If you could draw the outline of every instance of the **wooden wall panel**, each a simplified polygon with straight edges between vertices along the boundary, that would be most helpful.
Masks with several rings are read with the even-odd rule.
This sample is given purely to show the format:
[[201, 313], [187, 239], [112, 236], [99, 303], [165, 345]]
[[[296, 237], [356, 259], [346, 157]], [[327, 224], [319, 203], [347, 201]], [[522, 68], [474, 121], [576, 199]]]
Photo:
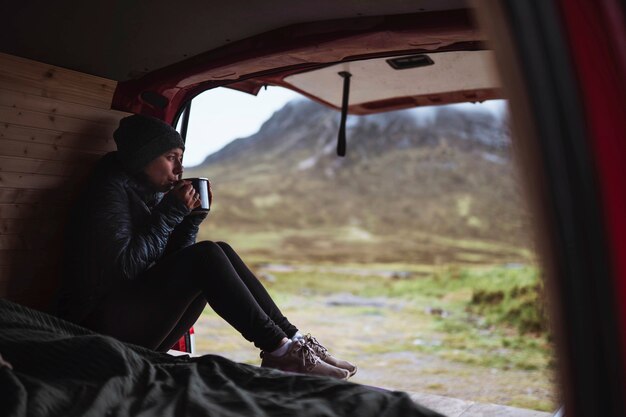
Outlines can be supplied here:
[[[84, 175], [86, 168], [83, 163], [75, 163], [64, 160], [52, 160], [17, 157], [0, 156], [0, 176], [2, 172], [29, 173], [67, 177], [77, 175]], [[85, 161], [96, 161], [100, 155], [90, 155], [84, 158]], [[2, 146], [2, 141], [0, 141], [0, 146]]]
[[0, 187], [45, 190], [61, 190], [63, 191], [74, 190], [73, 185], [81, 180], [79, 178], [47, 175], [7, 172], [0, 172]]
[[6, 139], [0, 139], [0, 150], [1, 155], [6, 156], [54, 160], [69, 161], [79, 161], [83, 158], [93, 158], [93, 155], [101, 155], [103, 151], [86, 150], [61, 146], [54, 144], [43, 144], [28, 142], [17, 141]]
[[11, 124], [6, 122], [0, 125], [0, 139], [7, 139], [22, 142], [61, 146], [71, 148], [79, 148], [85, 150], [94, 151], [101, 153], [110, 150], [114, 145], [113, 137], [97, 136], [90, 136], [84, 133], [80, 134], [22, 126]]
[[52, 297], [58, 284], [63, 231], [71, 202], [96, 161], [105, 153], [115, 149], [112, 134], [120, 120], [126, 113], [110, 110], [110, 105], [116, 82], [0, 53], [0, 296], [37, 308], [45, 309]]
[[98, 121], [89, 121], [61, 115], [21, 109], [13, 107], [0, 106], [0, 118], [4, 123], [8, 123], [45, 129], [96, 136], [111, 136], [116, 127], [115, 125], [107, 125]]
[[19, 93], [0, 88], [0, 106], [39, 112], [52, 115], [59, 115], [71, 117], [84, 120], [90, 122], [97, 122], [108, 126], [117, 124], [117, 120], [125, 115], [125, 113], [113, 110], [101, 109], [100, 108], [65, 102], [40, 96], [35, 96], [25, 93]]
[[[36, 203], [42, 201], [41, 191], [34, 189], [25, 189], [5, 187], [7, 188], [0, 187], [0, 203]], [[52, 193], [48, 193], [46, 202], [49, 203], [68, 202], [73, 197], [69, 193], [56, 192]]]
[[26, 231], [28, 226], [27, 219], [8, 219], [0, 218], [0, 232], [4, 235], [16, 235], [22, 234]]
[[117, 84], [115, 81], [32, 61], [11, 55], [0, 53], [0, 88], [21, 93], [54, 99], [60, 102], [75, 103], [108, 110]]
[[4, 266], [11, 265], [19, 263], [24, 263], [28, 262], [27, 252], [23, 251], [13, 250], [0, 250], [0, 266]]
[[21, 219], [25, 219], [27, 220], [57, 218], [65, 214], [70, 204], [48, 204], [37, 202], [39, 203], [25, 204], [0, 204], [0, 217], [2, 220]]

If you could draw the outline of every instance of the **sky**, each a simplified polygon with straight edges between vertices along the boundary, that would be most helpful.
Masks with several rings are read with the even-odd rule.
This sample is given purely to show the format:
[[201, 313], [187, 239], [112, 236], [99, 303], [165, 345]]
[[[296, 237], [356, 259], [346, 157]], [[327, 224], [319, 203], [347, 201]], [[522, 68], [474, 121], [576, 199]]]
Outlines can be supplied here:
[[194, 98], [189, 122], [184, 160], [185, 166], [192, 166], [200, 164], [210, 154], [220, 149], [231, 141], [235, 139], [249, 136], [257, 132], [263, 123], [270, 118], [273, 113], [281, 108], [288, 102], [302, 96], [287, 89], [276, 87], [268, 87], [267, 90], [261, 89], [257, 96], [225, 88], [219, 88], [207, 91]]
[[[278, 87], [268, 87], [267, 90], [263, 89], [255, 96], [226, 88], [219, 88], [207, 91], [194, 98], [189, 122], [184, 159], [184, 166], [189, 167], [200, 164], [207, 156], [216, 151], [235, 139], [249, 136], [257, 132], [263, 123], [270, 118], [273, 113], [281, 108], [288, 102], [295, 99], [307, 99], [302, 96], [290, 90]], [[454, 107], [469, 111], [484, 109], [497, 113], [504, 112], [506, 104], [504, 100], [494, 100], [476, 104], [468, 103], [455, 104]], [[433, 111], [433, 107], [425, 107], [412, 110], [423, 116], [428, 117]]]

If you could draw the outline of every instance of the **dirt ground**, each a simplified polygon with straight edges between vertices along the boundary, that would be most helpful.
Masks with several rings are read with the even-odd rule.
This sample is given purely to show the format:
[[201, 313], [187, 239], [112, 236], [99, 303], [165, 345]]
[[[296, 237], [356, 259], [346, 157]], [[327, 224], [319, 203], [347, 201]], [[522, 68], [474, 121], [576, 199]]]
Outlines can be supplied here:
[[[309, 332], [329, 348], [332, 354], [357, 364], [360, 371], [350, 380], [354, 382], [396, 390], [435, 394], [467, 400], [549, 411], [553, 410], [558, 401], [556, 397], [552, 372], [545, 370], [496, 369], [445, 359], [440, 356], [405, 347], [438, 342], [428, 330], [429, 316], [422, 314], [406, 314], [405, 307], [394, 300], [376, 299], [370, 303], [338, 302], [335, 296], [311, 296], [307, 297], [290, 297], [284, 300], [276, 300], [286, 316], [305, 333]], [[239, 362], [260, 365], [259, 351], [208, 308], [195, 326], [197, 354], [217, 354]]]

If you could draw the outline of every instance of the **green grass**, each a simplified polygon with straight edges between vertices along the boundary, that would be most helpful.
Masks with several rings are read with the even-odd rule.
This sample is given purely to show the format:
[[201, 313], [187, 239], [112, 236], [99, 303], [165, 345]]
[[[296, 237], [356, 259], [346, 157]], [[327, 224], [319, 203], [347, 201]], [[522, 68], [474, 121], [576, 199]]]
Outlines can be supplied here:
[[270, 259], [280, 263], [349, 264], [392, 264], [404, 263], [410, 259], [412, 264], [425, 265], [447, 265], [452, 263], [460, 265], [471, 265], [514, 262], [532, 263], [534, 258], [528, 249], [498, 242], [493, 242], [482, 239], [462, 239], [418, 231], [410, 229], [390, 234], [383, 234], [355, 226], [329, 226], [293, 228], [281, 227], [257, 229], [251, 224], [246, 224], [241, 228], [220, 228], [211, 216], [202, 226], [199, 235], [199, 240], [226, 240], [249, 262], [260, 262]]
[[[403, 341], [368, 347], [368, 353], [383, 353], [415, 350], [438, 355], [443, 358], [454, 361], [499, 369], [511, 369], [532, 370], [549, 368], [552, 363], [552, 352], [541, 295], [541, 288], [538, 271], [533, 267], [482, 267], [468, 268], [448, 267], [431, 269], [431, 274], [424, 274], [424, 269], [419, 267], [411, 269], [422, 273], [413, 275], [408, 279], [382, 278], [374, 273], [384, 269], [380, 265], [372, 270], [372, 275], [338, 273], [330, 272], [328, 267], [287, 272], [272, 272], [277, 281], [265, 284], [279, 305], [294, 296], [320, 297], [346, 293], [365, 298], [382, 297], [402, 304], [402, 311], [398, 313], [398, 320], [405, 320], [409, 323], [428, 321], [425, 337], [438, 343], [420, 344], [409, 338]], [[388, 310], [371, 307], [360, 307], [360, 314], [381, 315], [390, 314]], [[404, 265], [396, 264], [402, 270], [412, 270]]]
[[[527, 326], [528, 316], [532, 322], [542, 321], [540, 275], [535, 267], [442, 267], [401, 263], [368, 265], [360, 263], [338, 264], [291, 263], [289, 272], [282, 271], [265, 260], [252, 266], [259, 277], [274, 276], [262, 282], [286, 316], [304, 331], [311, 331], [339, 357], [350, 359], [369, 371], [358, 374], [357, 382], [419, 392], [431, 392], [448, 396], [546, 411], [552, 410], [558, 401], [554, 387], [554, 356], [546, 326]], [[259, 364], [258, 352], [208, 307], [203, 314], [204, 330], [197, 329], [198, 348], [204, 352], [218, 353], [241, 362]], [[478, 392], [471, 386], [477, 375], [483, 375], [485, 385]], [[329, 304], [336, 299], [357, 300], [362, 304]], [[390, 271], [405, 272], [400, 278], [390, 278]], [[407, 362], [407, 358], [417, 358], [418, 362]]]

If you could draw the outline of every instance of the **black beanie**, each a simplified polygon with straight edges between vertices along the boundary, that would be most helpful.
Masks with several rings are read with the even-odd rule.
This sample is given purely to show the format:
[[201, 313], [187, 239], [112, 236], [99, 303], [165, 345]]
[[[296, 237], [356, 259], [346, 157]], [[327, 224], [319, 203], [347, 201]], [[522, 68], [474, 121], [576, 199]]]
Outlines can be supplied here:
[[170, 125], [156, 118], [142, 115], [131, 115], [120, 120], [119, 126], [113, 134], [118, 150], [117, 154], [120, 161], [130, 173], [138, 173], [151, 161], [169, 150], [176, 148], [182, 148], [184, 151], [184, 143], [179, 133]]

